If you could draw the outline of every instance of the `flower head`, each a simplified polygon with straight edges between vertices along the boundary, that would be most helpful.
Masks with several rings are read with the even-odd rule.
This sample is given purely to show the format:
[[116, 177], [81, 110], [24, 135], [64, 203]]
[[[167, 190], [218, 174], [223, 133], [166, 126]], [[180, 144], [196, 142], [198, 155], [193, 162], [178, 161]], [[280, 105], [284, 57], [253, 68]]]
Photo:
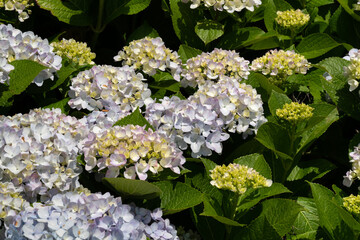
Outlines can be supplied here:
[[251, 65], [251, 70], [256, 71], [261, 71], [265, 75], [270, 75], [269, 80], [273, 83], [277, 85], [281, 85], [285, 82], [287, 77], [294, 74], [306, 74], [308, 69], [310, 68], [310, 64], [305, 58], [305, 57], [292, 51], [276, 50], [271, 50], [265, 54], [265, 55], [254, 60]]
[[169, 69], [175, 80], [180, 81], [181, 65], [182, 64], [177, 52], [171, 50], [165, 47], [164, 43], [160, 37], [155, 38], [145, 37], [145, 38], [133, 41], [129, 43], [129, 46], [125, 46], [123, 50], [119, 51], [117, 56], [113, 57], [115, 61], [122, 61], [123, 65], [126, 65], [134, 67], [134, 69], [138, 69], [151, 76], [156, 75], [156, 70], [165, 71]]
[[[245, 1], [235, 0], [190, 0], [191, 1], [190, 9], [194, 9], [198, 7], [203, 3], [206, 8], [214, 7], [212, 8], [217, 11], [221, 11], [225, 10], [230, 13], [233, 13], [234, 11], [239, 12], [246, 8], [246, 9], [250, 11], [254, 11], [255, 7], [259, 7], [262, 3], [261, 0], [249, 0]], [[186, 3], [189, 1], [189, 0], [181, 0]]]
[[353, 151], [349, 153], [350, 159], [351, 164], [352, 162], [352, 169], [348, 171], [344, 177], [343, 184], [344, 185], [348, 187], [350, 187], [355, 179], [360, 179], [360, 144], [356, 146], [355, 146]]
[[204, 84], [206, 80], [211, 80], [218, 81], [222, 76], [226, 76], [234, 78], [241, 80], [246, 79], [249, 74], [249, 62], [240, 56], [237, 52], [228, 50], [224, 50], [215, 48], [212, 52], [208, 53], [203, 53], [195, 57], [188, 59], [184, 70], [182, 74], [183, 78], [181, 82], [183, 86], [188, 86], [195, 87], [199, 84]]
[[355, 4], [353, 4], [353, 7], [354, 11], [360, 11], [360, 1], [359, 1]]
[[215, 186], [218, 188], [232, 191], [241, 194], [245, 193], [249, 189], [254, 189], [262, 187], [270, 187], [272, 184], [272, 180], [267, 179], [261, 175], [255, 170], [251, 168], [244, 165], [240, 165], [235, 163], [232, 163], [227, 166], [223, 165], [221, 166], [217, 166], [212, 170], [210, 170], [211, 185]]
[[312, 117], [313, 113], [312, 113], [314, 109], [311, 107], [303, 103], [291, 102], [290, 104], [288, 103], [284, 104], [282, 109], [277, 109], [276, 112], [277, 117], [288, 121], [294, 123], [307, 120], [308, 119]]
[[346, 197], [343, 198], [343, 205], [348, 211], [357, 215], [359, 215], [360, 213], [360, 195], [354, 196], [352, 193], [350, 196]]
[[310, 19], [310, 15], [308, 14], [303, 13], [300, 9], [295, 10], [291, 9], [292, 10], [281, 11], [277, 11], [277, 16], [275, 20], [279, 26], [290, 29], [295, 30], [300, 28], [308, 23]]
[[81, 109], [86, 109], [90, 111], [97, 110], [101, 110], [105, 108], [110, 108], [114, 105], [119, 105], [121, 109], [124, 113], [134, 111], [137, 107], [141, 107], [153, 101], [150, 96], [151, 92], [143, 81], [144, 80], [143, 75], [139, 73], [135, 73], [134, 69], [128, 66], [120, 67], [122, 68], [105, 65], [100, 66], [94, 66], [89, 70], [80, 72], [76, 77], [71, 79], [71, 83], [69, 95], [72, 99], [70, 99], [69, 104], [72, 108]]
[[346, 76], [348, 77], [348, 83], [350, 86], [350, 91], [353, 91], [358, 87], [360, 78], [360, 50], [354, 48], [349, 51], [348, 55], [343, 58], [351, 62], [350, 63], [347, 67], [344, 67], [345, 75]]
[[150, 129], [146, 130], [141, 126], [127, 125], [123, 127], [115, 126], [98, 133], [95, 138], [90, 137], [92, 140], [88, 142], [84, 148], [84, 159], [86, 163], [85, 169], [91, 172], [96, 166], [98, 171], [106, 170], [106, 177], [116, 177], [122, 172], [125, 178], [135, 179], [137, 177], [142, 180], [146, 179], [149, 171], [155, 174], [161, 172], [165, 168], [169, 168], [174, 172], [180, 174], [180, 169], [185, 162], [185, 159], [182, 155], [182, 151], [175, 146], [168, 138], [155, 132]]
[[54, 52], [60, 56], [68, 59], [72, 62], [80, 66], [85, 65], [93, 65], [94, 63], [92, 60], [96, 57], [95, 53], [92, 53], [90, 48], [86, 46], [88, 45], [87, 44], [82, 42], [78, 42], [73, 39], [63, 39], [62, 41], [56, 42], [51, 43], [51, 46], [55, 47], [54, 48]]
[[18, 18], [20, 22], [24, 22], [25, 20], [29, 18], [29, 14], [32, 12], [28, 8], [34, 5], [35, 4], [31, 3], [31, 0], [0, 0], [0, 7], [3, 8], [8, 11], [16, 11], [18, 14]]

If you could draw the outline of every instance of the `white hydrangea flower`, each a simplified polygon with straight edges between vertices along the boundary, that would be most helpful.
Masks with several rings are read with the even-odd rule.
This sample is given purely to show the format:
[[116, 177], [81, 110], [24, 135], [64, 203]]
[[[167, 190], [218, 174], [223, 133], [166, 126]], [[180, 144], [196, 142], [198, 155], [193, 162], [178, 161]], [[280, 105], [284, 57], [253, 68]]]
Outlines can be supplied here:
[[48, 109], [36, 109], [27, 114], [18, 114], [11, 117], [0, 116], [0, 173], [1, 177], [0, 182], [7, 182], [12, 181], [18, 189], [22, 189], [22, 194], [25, 199], [31, 202], [36, 201], [39, 195], [45, 199], [59, 192], [68, 191], [72, 191], [80, 186], [78, 179], [81, 169], [77, 162], [77, 157], [81, 152], [85, 139], [88, 134], [88, 129], [85, 120], [78, 120], [72, 117], [61, 114], [60, 108], [52, 110]]
[[[198, 7], [203, 4], [204, 6], [208, 8], [212, 7], [216, 11], [221, 11], [225, 10], [230, 13], [237, 12], [239, 12], [246, 8], [246, 9], [250, 11], [254, 11], [255, 7], [259, 7], [262, 3], [261, 0], [190, 0], [191, 4], [189, 8], [194, 9]], [[188, 0], [182, 0], [182, 2], [186, 3], [190, 1]]]
[[349, 86], [350, 86], [349, 91], [354, 91], [359, 86], [360, 74], [360, 50], [354, 48], [349, 51], [349, 53], [343, 58], [345, 59], [349, 61], [350, 61], [350, 65], [346, 67], [344, 67], [345, 76], [348, 78], [348, 82]]
[[344, 177], [343, 184], [344, 185], [348, 187], [350, 187], [352, 184], [356, 179], [360, 179], [360, 144], [354, 147], [354, 151], [349, 153], [350, 159], [351, 157], [350, 161], [352, 164], [352, 169], [348, 171]]
[[250, 74], [249, 69], [249, 64], [250, 62], [241, 57], [237, 52], [228, 50], [224, 50], [215, 48], [212, 52], [208, 53], [203, 53], [195, 57], [188, 59], [183, 72], [182, 75], [183, 78], [181, 82], [184, 87], [188, 86], [195, 87], [199, 84], [203, 84], [206, 80], [210, 79], [216, 81], [222, 76], [226, 76], [235, 78], [240, 79], [247, 79], [248, 75]]
[[44, 80], [49, 78], [53, 81], [54, 77], [53, 73], [54, 73], [61, 68], [61, 57], [55, 54], [52, 46], [50, 46], [47, 39], [43, 40], [32, 32], [30, 31], [26, 32], [22, 32], [11, 25], [7, 25], [1, 24], [0, 27], [0, 83], [9, 83], [9, 79], [8, 75], [13, 68], [9, 63], [15, 60], [20, 60], [25, 59], [35, 61], [49, 68], [40, 72], [38, 76], [36, 76], [33, 82], [38, 86], [42, 86]]
[[182, 70], [181, 66], [182, 64], [177, 52], [166, 48], [164, 43], [160, 37], [154, 38], [146, 37], [141, 39], [130, 42], [129, 46], [125, 46], [114, 58], [115, 61], [122, 61], [123, 65], [128, 65], [141, 70], [145, 73], [151, 76], [156, 75], [156, 70], [165, 71], [170, 71], [173, 76], [175, 80], [180, 81], [180, 74]]
[[80, 72], [76, 77], [71, 79], [71, 83], [69, 95], [72, 99], [69, 100], [69, 104], [72, 108], [81, 109], [86, 109], [90, 111], [99, 110], [113, 106], [114, 104], [119, 105], [123, 112], [130, 112], [134, 110], [152, 102], [151, 91], [143, 81], [144, 79], [142, 74], [135, 72], [133, 68], [126, 66], [120, 68], [106, 65], [95, 66], [88, 70]]
[[16, 240], [24, 238], [31, 239], [83, 239], [132, 240], [136, 239], [141, 240], [149, 238], [156, 240], [178, 240], [177, 232], [174, 226], [170, 224], [169, 219], [162, 219], [162, 210], [156, 209], [152, 212], [146, 209], [137, 207], [133, 204], [123, 204], [120, 197], [115, 198], [108, 193], [104, 194], [80, 194], [72, 192], [55, 195], [47, 204], [36, 203], [22, 211], [9, 222], [6, 226], [6, 239], [11, 240]]
[[0, 0], [0, 7], [3, 8], [8, 11], [16, 11], [18, 14], [18, 18], [20, 22], [24, 22], [25, 20], [29, 18], [29, 14], [32, 12], [28, 8], [34, 5], [30, 0]]

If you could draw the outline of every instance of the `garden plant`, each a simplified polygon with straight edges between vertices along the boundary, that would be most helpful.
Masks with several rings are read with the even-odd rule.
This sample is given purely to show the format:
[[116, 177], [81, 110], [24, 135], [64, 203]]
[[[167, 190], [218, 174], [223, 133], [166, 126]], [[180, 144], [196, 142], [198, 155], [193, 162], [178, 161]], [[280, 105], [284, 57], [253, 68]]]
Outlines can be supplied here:
[[165, 240], [170, 239], [193, 240], [296, 240], [355, 240], [360, 238], [360, 119], [360, 3], [355, 0], [0, 0], [0, 239], [18, 240], [31, 239]]

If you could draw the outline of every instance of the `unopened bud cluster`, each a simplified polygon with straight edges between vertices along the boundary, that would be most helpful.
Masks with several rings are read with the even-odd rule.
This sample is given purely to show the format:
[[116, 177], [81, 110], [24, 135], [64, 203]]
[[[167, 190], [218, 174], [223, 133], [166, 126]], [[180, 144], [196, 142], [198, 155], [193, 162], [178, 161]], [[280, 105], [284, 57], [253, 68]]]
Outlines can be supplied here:
[[294, 123], [310, 119], [313, 115], [313, 108], [303, 103], [291, 102], [293, 103], [288, 103], [284, 104], [282, 109], [277, 109], [276, 112], [276, 116], [280, 118], [288, 121]]
[[354, 48], [349, 51], [348, 55], [343, 58], [351, 62], [350, 63], [347, 67], [344, 67], [345, 74], [348, 78], [348, 83], [350, 87], [349, 91], [353, 91], [359, 86], [360, 74], [360, 50]]
[[123, 50], [119, 51], [117, 56], [113, 57], [115, 61], [122, 61], [122, 64], [134, 67], [135, 69], [140, 70], [147, 74], [151, 76], [155, 75], [157, 70], [164, 71], [170, 71], [175, 80], [180, 81], [180, 74], [182, 70], [181, 66], [182, 63], [176, 51], [173, 51], [168, 48], [166, 48], [164, 43], [160, 37], [155, 38], [145, 37], [145, 38], [133, 41], [129, 43], [129, 46], [125, 46]]
[[90, 48], [86, 46], [88, 45], [87, 44], [82, 42], [78, 42], [73, 39], [63, 39], [62, 41], [56, 42], [51, 43], [51, 44], [54, 48], [55, 53], [63, 58], [66, 58], [77, 65], [81, 66], [84, 65], [91, 65], [95, 63], [92, 60], [96, 57], [95, 53], [92, 53]]
[[70, 107], [78, 109], [86, 109], [90, 111], [97, 110], [102, 110], [103, 108], [107, 108], [113, 105], [119, 105], [123, 112], [129, 112], [136, 109], [138, 107], [140, 108], [146, 104], [153, 101], [150, 96], [151, 92], [143, 81], [144, 80], [143, 75], [139, 73], [135, 73], [134, 69], [128, 66], [124, 66], [120, 68], [106, 65], [101, 65], [99, 66], [94, 66], [89, 70], [81, 71], [76, 77], [71, 79], [71, 84], [69, 94], [70, 98], [69, 103]]
[[62, 58], [53, 52], [53, 47], [49, 44], [47, 39], [43, 40], [32, 32], [30, 31], [26, 32], [22, 32], [11, 25], [0, 24], [0, 70], [0, 83], [9, 83], [9, 72], [15, 69], [9, 63], [15, 60], [23, 60], [23, 59], [35, 61], [49, 68], [41, 71], [35, 78], [33, 81], [37, 86], [42, 86], [44, 80], [49, 78], [53, 80], [54, 78], [53, 73], [60, 69], [62, 65], [61, 62]]
[[241, 194], [245, 193], [249, 189], [254, 189], [264, 187], [270, 187], [272, 184], [272, 180], [267, 179], [261, 175], [255, 170], [251, 168], [244, 165], [240, 165], [235, 163], [232, 163], [227, 166], [223, 165], [221, 166], [217, 166], [212, 170], [210, 170], [211, 185], [215, 186], [220, 189], [229, 190], [236, 193]]
[[303, 13], [300, 9], [295, 10], [291, 9], [292, 10], [282, 11], [277, 11], [277, 16], [275, 20], [279, 26], [293, 30], [299, 29], [300, 28], [308, 23], [310, 19], [310, 15], [308, 14]]
[[360, 195], [354, 196], [352, 193], [350, 196], [346, 197], [343, 198], [343, 205], [348, 211], [357, 215], [359, 215], [360, 213]]
[[31, 10], [27, 9], [35, 4], [31, 3], [30, 4], [30, 0], [0, 0], [0, 8], [5, 8], [5, 10], [10, 11], [16, 11], [18, 14], [18, 18], [20, 22], [24, 22], [25, 20], [29, 18], [29, 14], [31, 14]]
[[280, 85], [283, 84], [288, 76], [295, 74], [306, 74], [308, 69], [310, 68], [310, 64], [305, 58], [305, 57], [292, 51], [277, 50], [271, 50], [265, 54], [265, 55], [254, 60], [251, 65], [251, 70], [256, 71], [261, 71], [265, 75], [270, 75], [269, 81], [276, 85]]
[[91, 133], [87, 142], [84, 148], [84, 159], [86, 163], [85, 170], [92, 171], [96, 166], [98, 171], [106, 170], [105, 176], [111, 178], [119, 176], [121, 172], [125, 178], [134, 179], [137, 177], [142, 180], [147, 180], [149, 170], [153, 174], [157, 174], [167, 168], [171, 169], [175, 173], [180, 174], [180, 169], [185, 162], [182, 151], [176, 147], [174, 143], [170, 142], [170, 139], [155, 132], [150, 129], [146, 130], [141, 126], [127, 125], [123, 127], [115, 126], [96, 135]]
[[[204, 6], [208, 8], [212, 7], [216, 11], [222, 11], [224, 10], [230, 13], [237, 12], [239, 12], [246, 8], [246, 9], [250, 11], [254, 11], [255, 7], [259, 7], [262, 3], [261, 0], [245, 0], [241, 1], [237, 0], [190, 0], [191, 2], [190, 9], [194, 9], [198, 7], [203, 4]], [[182, 0], [182, 2], [186, 3], [190, 1], [188, 0]]]
[[355, 179], [360, 179], [360, 144], [356, 145], [358, 146], [355, 146], [353, 151], [349, 153], [350, 158], [350, 162], [352, 165], [352, 166], [351, 170], [348, 171], [344, 177], [343, 184], [344, 185], [348, 187], [350, 187]]
[[185, 86], [196, 87], [197, 85], [204, 84], [207, 79], [217, 81], [221, 76], [226, 76], [238, 79], [247, 79], [248, 75], [250, 74], [249, 69], [249, 62], [240, 56], [237, 52], [228, 50], [224, 50], [215, 48], [212, 52], [208, 53], [203, 53], [195, 57], [188, 59], [182, 74], [182, 85]]

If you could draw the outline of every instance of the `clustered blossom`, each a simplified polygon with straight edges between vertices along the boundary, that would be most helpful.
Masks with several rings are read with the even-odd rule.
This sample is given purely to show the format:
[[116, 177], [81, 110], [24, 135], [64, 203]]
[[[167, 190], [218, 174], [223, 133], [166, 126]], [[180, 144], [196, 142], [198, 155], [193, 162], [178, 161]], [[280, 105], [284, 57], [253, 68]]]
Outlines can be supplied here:
[[305, 58], [305, 57], [292, 51], [277, 50], [271, 50], [265, 54], [265, 55], [254, 60], [251, 65], [251, 70], [256, 71], [261, 71], [265, 75], [270, 75], [269, 80], [274, 84], [279, 85], [283, 84], [288, 76], [295, 74], [306, 74], [308, 69], [311, 67], [309, 62]]
[[3, 8], [8, 11], [16, 11], [18, 14], [18, 18], [20, 22], [24, 22], [25, 20], [29, 18], [29, 14], [32, 12], [28, 8], [34, 5], [33, 3], [30, 3], [30, 0], [0, 0], [0, 7]]
[[61, 57], [55, 54], [52, 46], [50, 46], [47, 39], [43, 40], [32, 32], [30, 31], [24, 33], [10, 25], [1, 24], [0, 27], [0, 83], [9, 83], [8, 73], [15, 68], [9, 66], [9, 63], [15, 60], [28, 59], [39, 63], [49, 68], [42, 71], [35, 78], [33, 81], [37, 86], [42, 86], [44, 80], [49, 78], [54, 79], [53, 73], [61, 68]]
[[282, 108], [283, 109], [277, 109], [276, 112], [276, 116], [280, 118], [288, 121], [294, 123], [307, 120], [311, 118], [313, 114], [313, 108], [303, 103], [293, 102], [289, 103], [285, 103]]
[[[250, 11], [254, 11], [255, 7], [259, 7], [262, 3], [261, 0], [190, 0], [191, 2], [190, 9], [194, 9], [198, 7], [203, 3], [205, 7], [209, 8], [212, 7], [216, 11], [221, 11], [225, 10], [230, 13], [243, 11], [242, 10], [245, 8]], [[190, 1], [188, 0], [182, 0], [182, 2], [186, 3]]]
[[308, 23], [310, 19], [310, 15], [308, 14], [303, 13], [300, 9], [295, 10], [291, 9], [292, 10], [282, 11], [277, 11], [277, 16], [275, 19], [278, 25], [284, 28], [295, 30], [300, 28]]
[[181, 82], [183, 86], [195, 87], [199, 84], [203, 84], [207, 79], [217, 80], [223, 76], [227, 76], [241, 80], [242, 79], [247, 79], [248, 75], [250, 74], [249, 69], [249, 61], [241, 57], [237, 52], [228, 50], [224, 50], [215, 48], [212, 52], [208, 53], [203, 53], [195, 57], [188, 59], [183, 72], [182, 75], [183, 78]]
[[30, 202], [36, 201], [40, 195], [41, 199], [46, 199], [59, 192], [72, 191], [81, 186], [78, 179], [81, 172], [81, 168], [76, 161], [82, 147], [83, 141], [88, 133], [85, 121], [61, 114], [60, 108], [52, 110], [48, 109], [36, 109], [27, 114], [18, 114], [11, 117], [0, 116], [0, 183], [12, 182], [26, 200]]
[[210, 170], [211, 185], [221, 189], [229, 190], [236, 193], [241, 194], [245, 193], [249, 189], [254, 189], [264, 187], [270, 187], [272, 184], [272, 180], [267, 179], [261, 175], [255, 170], [251, 168], [244, 165], [240, 165], [235, 163], [232, 163], [227, 166], [224, 165], [220, 166], [216, 166], [213, 170]]
[[177, 234], [179, 238], [179, 240], [200, 240], [202, 239], [198, 232], [191, 230], [185, 231], [184, 227], [180, 226], [177, 229]]
[[105, 176], [111, 178], [119, 176], [120, 170], [125, 178], [134, 179], [137, 177], [142, 180], [147, 180], [149, 170], [153, 174], [157, 174], [167, 168], [171, 169], [175, 173], [180, 174], [180, 169], [185, 162], [185, 158], [182, 155], [182, 151], [175, 146], [170, 139], [151, 130], [152, 129], [145, 130], [144, 127], [131, 125], [127, 125], [122, 127], [118, 126], [113, 127], [100, 132], [98, 134], [92, 133], [88, 136], [88, 141], [84, 147], [84, 159], [86, 163], [85, 170], [92, 171], [96, 167], [97, 171], [107, 170]]
[[151, 124], [159, 131], [171, 137], [176, 142], [180, 149], [185, 150], [189, 145], [191, 149], [191, 156], [197, 158], [203, 156], [210, 156], [213, 150], [221, 155], [222, 149], [222, 143], [228, 139], [230, 135], [225, 131], [242, 133], [244, 137], [255, 132], [260, 125], [267, 121], [263, 116], [262, 102], [260, 97], [252, 87], [245, 84], [241, 84], [235, 79], [223, 77], [217, 84], [211, 81], [205, 82], [194, 95], [187, 99], [181, 100], [176, 96], [163, 98], [160, 103], [153, 103], [148, 106], [146, 112], [146, 117]]
[[146, 37], [141, 39], [130, 42], [129, 46], [125, 46], [114, 58], [115, 61], [123, 61], [122, 64], [125, 65], [132, 66], [136, 69], [142, 70], [145, 73], [151, 76], [156, 75], [156, 70], [165, 71], [169, 69], [175, 80], [180, 81], [180, 74], [182, 70], [181, 66], [182, 63], [176, 51], [173, 51], [165, 47], [164, 43], [160, 37], [154, 38]]
[[86, 239], [102, 240], [104, 239], [113, 240], [124, 239], [122, 240], [147, 239], [161, 240], [180, 239], [176, 236], [177, 231], [170, 223], [168, 219], [162, 219], [162, 210], [156, 209], [153, 211], [122, 203], [121, 198], [115, 198], [108, 193], [104, 194], [80, 194], [72, 192], [53, 196], [51, 200], [45, 204], [38, 203], [34, 203], [32, 207], [28, 207], [13, 218], [13, 221], [8, 224], [6, 232], [6, 239], [10, 240], [27, 239]]
[[353, 4], [353, 7], [354, 11], [360, 11], [360, 1], [359, 1], [355, 4]]
[[346, 197], [343, 198], [343, 205], [348, 211], [357, 215], [359, 215], [360, 213], [360, 195], [354, 196], [352, 193], [350, 196]]
[[69, 94], [71, 98], [68, 103], [69, 103], [70, 107], [78, 109], [86, 109], [90, 111], [108, 108], [114, 105], [119, 105], [123, 112], [130, 112], [152, 102], [151, 96], [151, 91], [143, 81], [144, 80], [143, 75], [139, 73], [135, 73], [134, 69], [128, 66], [116, 67], [105, 65], [95, 66], [88, 70], [80, 72], [76, 77], [71, 79], [71, 84]]
[[92, 61], [96, 56], [95, 52], [94, 54], [91, 50], [87, 45], [87, 44], [82, 42], [78, 42], [73, 39], [63, 39], [61, 40], [62, 41], [50, 43], [52, 44], [50, 45], [54, 47], [54, 52], [61, 57], [69, 59], [72, 62], [80, 66], [87, 65], [91, 65], [96, 64]]
[[348, 83], [350, 86], [350, 87], [349, 91], [353, 91], [359, 86], [360, 74], [360, 50], [354, 48], [349, 51], [348, 55], [343, 58], [351, 62], [350, 63], [347, 67], [344, 67], [345, 74], [348, 78]]
[[348, 171], [344, 177], [343, 184], [344, 185], [348, 187], [350, 187], [355, 179], [360, 179], [360, 144], [357, 146], [355, 146], [353, 151], [349, 153], [350, 159], [351, 164], [352, 162], [352, 169]]

